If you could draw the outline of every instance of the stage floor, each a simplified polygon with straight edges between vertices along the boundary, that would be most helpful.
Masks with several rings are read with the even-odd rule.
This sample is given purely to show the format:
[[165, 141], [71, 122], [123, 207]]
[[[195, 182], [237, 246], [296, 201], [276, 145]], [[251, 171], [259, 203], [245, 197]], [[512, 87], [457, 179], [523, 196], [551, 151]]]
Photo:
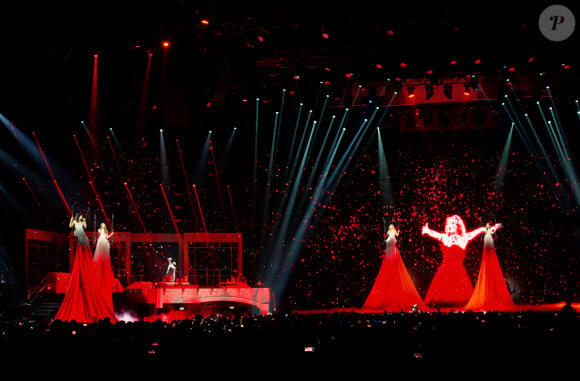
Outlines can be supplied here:
[[[510, 309], [497, 310], [493, 312], [510, 312], [510, 313], [526, 311], [550, 311], [557, 312], [562, 310], [565, 306], [567, 302], [561, 302], [557, 303], [531, 304], [519, 304]], [[341, 308], [317, 309], [311, 309], [295, 310], [294, 312], [303, 314], [336, 313], [384, 313], [385, 310], [372, 310], [355, 307], [343, 307]], [[432, 308], [425, 310], [421, 310], [421, 312], [432, 313], [440, 312], [441, 313], [468, 312], [469, 311], [461, 308], [445, 307], [440, 309]], [[571, 303], [571, 307], [578, 312], [580, 312], [580, 303]], [[388, 313], [412, 313], [412, 311], [386, 311]], [[475, 310], [472, 312], [490, 312], [488, 311], [479, 311]]]

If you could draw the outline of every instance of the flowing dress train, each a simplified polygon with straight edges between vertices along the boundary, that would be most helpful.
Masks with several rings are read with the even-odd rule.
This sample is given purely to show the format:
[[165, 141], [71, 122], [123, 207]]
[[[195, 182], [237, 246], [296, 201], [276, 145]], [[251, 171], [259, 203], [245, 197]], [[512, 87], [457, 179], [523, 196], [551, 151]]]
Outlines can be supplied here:
[[362, 308], [364, 310], [374, 311], [401, 312], [408, 312], [412, 310], [415, 305], [421, 310], [425, 310], [428, 308], [420, 296], [407, 270], [397, 247], [397, 242], [395, 234], [389, 234], [386, 244], [385, 254], [380, 269], [373, 286]]
[[113, 305], [112, 290], [114, 283], [114, 277], [111, 265], [110, 256], [110, 243], [106, 236], [105, 232], [99, 229], [99, 238], [98, 238], [93, 259], [95, 267], [96, 280], [98, 287], [101, 291], [106, 302], [110, 309], [113, 310]]
[[478, 277], [474, 291], [470, 299], [464, 308], [467, 310], [479, 310], [483, 311], [496, 310], [496, 311], [512, 309], [515, 305], [512, 299], [504, 279], [496, 252], [494, 243], [491, 232], [488, 231], [484, 237], [484, 245], [482, 258]]
[[74, 321], [86, 323], [90, 323], [107, 318], [114, 322], [116, 319], [113, 310], [106, 301], [100, 288], [97, 278], [89, 241], [82, 228], [83, 225], [76, 223], [74, 234], [77, 238], [74, 261], [69, 284], [62, 303], [54, 318], [55, 320]]
[[463, 307], [469, 300], [473, 292], [473, 287], [468, 274], [463, 265], [463, 261], [467, 250], [457, 245], [448, 246], [440, 244], [443, 255], [442, 263], [437, 270], [431, 282], [425, 298], [425, 303], [430, 306], [447, 307]]

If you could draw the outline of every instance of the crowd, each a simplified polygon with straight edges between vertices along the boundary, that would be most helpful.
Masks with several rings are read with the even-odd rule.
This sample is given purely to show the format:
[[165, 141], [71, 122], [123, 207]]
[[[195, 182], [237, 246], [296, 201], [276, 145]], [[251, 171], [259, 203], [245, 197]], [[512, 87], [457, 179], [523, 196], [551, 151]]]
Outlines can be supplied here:
[[44, 322], [29, 318], [0, 320], [0, 358], [5, 364], [25, 366], [34, 364], [34, 369], [59, 372], [80, 369], [157, 370], [171, 368], [175, 373], [200, 367], [246, 365], [263, 371], [271, 366], [287, 365], [285, 372], [298, 372], [294, 364], [316, 366], [309, 370], [331, 369], [335, 371], [350, 369], [442, 370], [461, 367], [480, 367], [480, 372], [508, 365], [510, 369], [561, 369], [579, 355], [580, 314], [569, 306], [561, 311], [481, 312], [387, 313], [365, 314], [347, 311], [326, 313], [278, 312], [268, 315], [244, 313], [237, 315], [195, 315], [190, 319], [167, 321], [120, 321], [113, 323], [106, 319], [93, 323], [79, 323], [56, 320]]

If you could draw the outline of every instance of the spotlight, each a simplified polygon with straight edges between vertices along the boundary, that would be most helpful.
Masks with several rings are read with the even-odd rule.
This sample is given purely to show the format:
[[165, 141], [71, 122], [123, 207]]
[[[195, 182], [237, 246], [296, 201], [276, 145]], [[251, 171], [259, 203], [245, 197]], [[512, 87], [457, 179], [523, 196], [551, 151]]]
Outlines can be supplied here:
[[464, 90], [463, 94], [466, 96], [468, 96], [472, 93], [470, 93], [470, 88], [468, 84], [465, 84], [464, 86]]
[[431, 85], [426, 85], [425, 89], [426, 93], [426, 100], [429, 100], [434, 94], [433, 86]]
[[414, 86], [409, 86], [407, 89], [408, 93], [408, 97], [410, 98], [414, 98], [415, 97], [414, 90]]
[[452, 99], [452, 84], [444, 84], [444, 94], [448, 99]]
[[169, 41], [164, 41], [163, 40], [162, 45], [164, 48], [168, 48], [170, 45]]
[[471, 75], [469, 82], [469, 86], [475, 90], [477, 93], [478, 91], [478, 81], [476, 76], [475, 75]]

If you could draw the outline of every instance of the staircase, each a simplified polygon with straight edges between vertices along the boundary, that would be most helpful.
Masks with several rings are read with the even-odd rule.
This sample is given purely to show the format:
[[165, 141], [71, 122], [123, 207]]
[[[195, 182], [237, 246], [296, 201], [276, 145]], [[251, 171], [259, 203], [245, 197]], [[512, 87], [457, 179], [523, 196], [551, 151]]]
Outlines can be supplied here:
[[35, 298], [32, 302], [21, 304], [21, 312], [25, 315], [33, 319], [48, 322], [55, 316], [64, 298], [64, 294], [50, 293], [42, 293]]

